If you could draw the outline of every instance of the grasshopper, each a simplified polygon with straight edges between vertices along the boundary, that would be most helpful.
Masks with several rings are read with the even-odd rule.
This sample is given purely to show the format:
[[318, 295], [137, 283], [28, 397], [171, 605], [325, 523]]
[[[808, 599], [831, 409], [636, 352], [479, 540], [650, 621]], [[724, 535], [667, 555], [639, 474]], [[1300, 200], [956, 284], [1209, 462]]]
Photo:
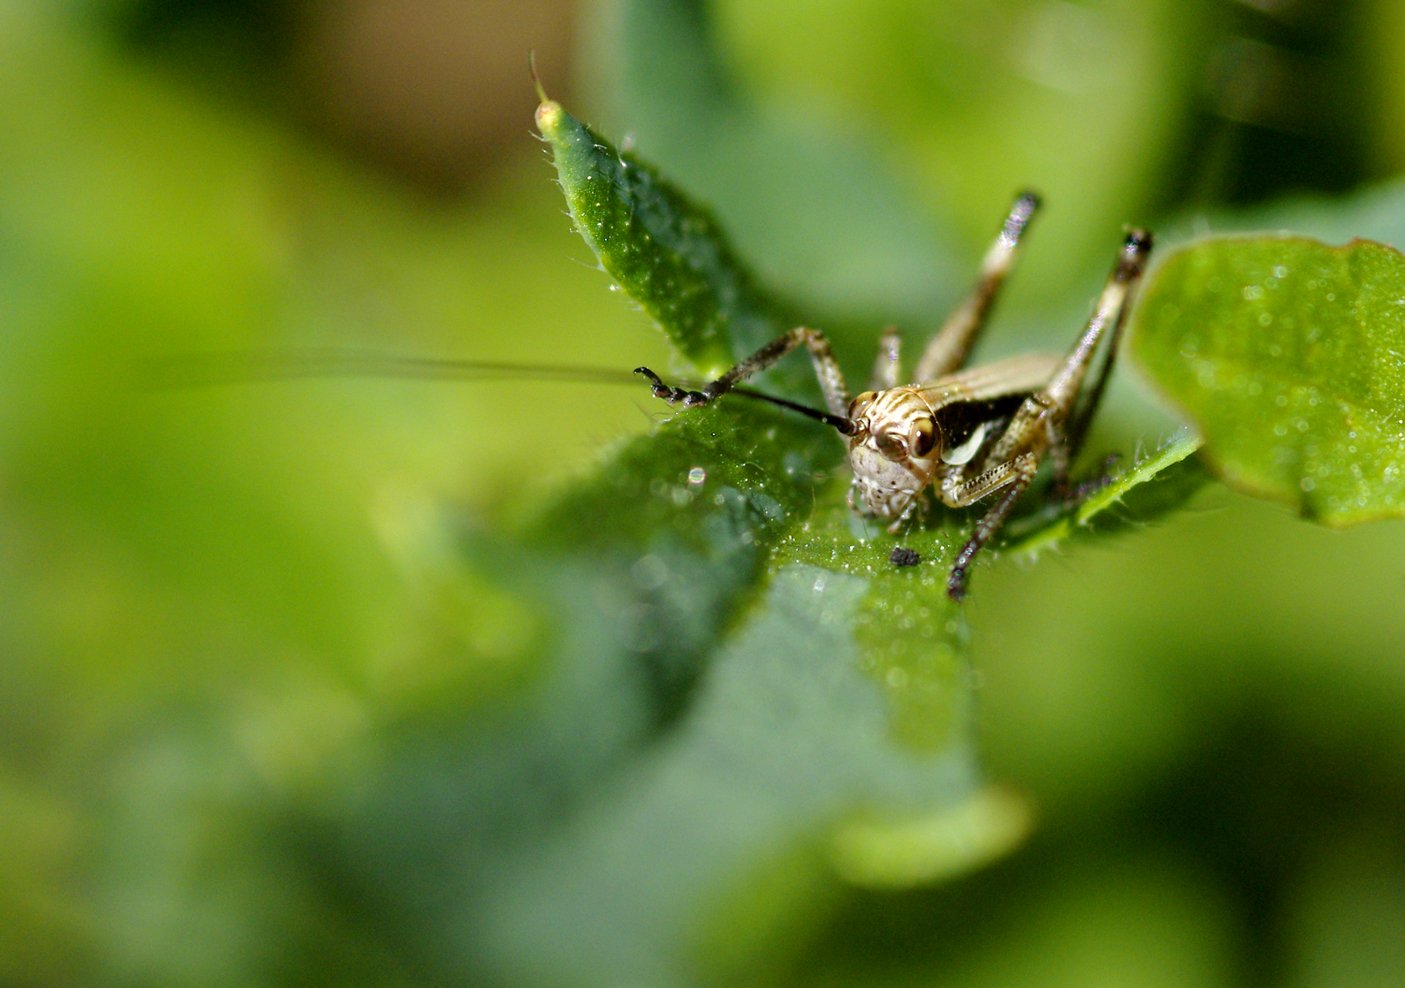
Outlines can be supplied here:
[[[1051, 460], [1054, 491], [1069, 492], [1068, 474], [1106, 385], [1129, 307], [1153, 245], [1149, 231], [1130, 229], [1088, 322], [1066, 355], [1026, 354], [975, 367], [963, 367], [1016, 257], [1022, 236], [1040, 201], [1028, 191], [1016, 197], [996, 239], [984, 257], [975, 286], [931, 340], [917, 364], [911, 383], [903, 384], [900, 337], [893, 328], [882, 335], [869, 389], [851, 398], [826, 336], [818, 330], [800, 326], [767, 344], [698, 391], [669, 386], [645, 366], [635, 370], [650, 382], [653, 395], [673, 405], [705, 406], [802, 346], [810, 353], [827, 411], [776, 401], [832, 426], [846, 439], [852, 475], [848, 504], [860, 515], [885, 521], [889, 532], [900, 532], [927, 503], [922, 496], [929, 486], [948, 508], [965, 508], [987, 498], [995, 498], [955, 558], [947, 582], [947, 594], [958, 602], [965, 596], [971, 562], [997, 532], [1047, 456]], [[1109, 339], [1101, 368], [1085, 392], [1083, 384], [1102, 339]], [[895, 565], [910, 565], [920, 557], [901, 546], [890, 557]]]

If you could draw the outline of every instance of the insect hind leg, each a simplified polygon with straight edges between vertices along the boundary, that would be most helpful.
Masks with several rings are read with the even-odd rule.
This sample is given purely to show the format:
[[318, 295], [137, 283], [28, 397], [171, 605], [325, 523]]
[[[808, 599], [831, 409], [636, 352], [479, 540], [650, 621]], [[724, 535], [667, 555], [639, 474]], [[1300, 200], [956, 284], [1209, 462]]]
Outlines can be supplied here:
[[1120, 299], [1114, 294], [1115, 313], [1110, 316], [1112, 326], [1104, 358], [1091, 386], [1086, 389], [1071, 414], [1065, 432], [1068, 459], [1071, 463], [1077, 456], [1085, 439], [1092, 419], [1101, 401], [1119, 350], [1127, 316], [1153, 246], [1154, 238], [1150, 232], [1139, 229], [1129, 231], [1103, 296], [1114, 286], [1120, 285], [1122, 289]]
[[961, 366], [985, 323], [1003, 282], [1013, 266], [1021, 238], [1030, 220], [1040, 205], [1038, 195], [1025, 191], [1015, 199], [998, 235], [983, 259], [977, 283], [968, 295], [951, 314], [927, 347], [916, 368], [915, 379], [919, 382], [930, 380], [950, 374]]
[[[989, 455], [996, 463], [1026, 450], [1052, 450], [1056, 476], [1066, 483], [1068, 468], [1081, 447], [1091, 418], [1103, 394], [1130, 305], [1152, 247], [1152, 234], [1142, 230], [1131, 230], [1126, 239], [1085, 329], [1044, 387], [1027, 398]], [[1079, 400], [1082, 384], [1102, 339], [1109, 338], [1108, 353], [1090, 390]]]

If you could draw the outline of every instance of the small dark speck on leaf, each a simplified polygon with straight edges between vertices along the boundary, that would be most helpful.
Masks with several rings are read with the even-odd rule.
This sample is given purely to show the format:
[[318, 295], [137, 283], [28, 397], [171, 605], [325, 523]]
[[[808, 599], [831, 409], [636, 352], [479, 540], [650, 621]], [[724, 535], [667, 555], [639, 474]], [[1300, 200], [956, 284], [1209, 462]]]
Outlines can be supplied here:
[[890, 555], [890, 560], [892, 564], [899, 567], [912, 566], [920, 562], [921, 557], [917, 551], [907, 547], [898, 546], [894, 548]]

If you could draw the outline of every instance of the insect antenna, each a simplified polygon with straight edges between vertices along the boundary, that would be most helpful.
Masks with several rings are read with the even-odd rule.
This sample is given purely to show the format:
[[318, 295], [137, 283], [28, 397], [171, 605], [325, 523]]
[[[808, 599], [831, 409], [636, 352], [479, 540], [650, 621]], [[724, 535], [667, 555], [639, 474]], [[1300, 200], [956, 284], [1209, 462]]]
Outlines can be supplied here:
[[743, 387], [733, 387], [730, 393], [771, 404], [803, 415], [832, 427], [844, 435], [850, 435], [854, 431], [852, 422], [846, 417], [836, 415], [789, 400]]
[[[234, 350], [169, 354], [147, 359], [140, 364], [138, 378], [144, 390], [160, 391], [215, 386], [325, 378], [359, 378], [437, 380], [535, 379], [561, 382], [636, 385], [640, 379], [635, 373], [613, 368], [402, 355], [367, 349], [340, 347], [302, 347]], [[732, 393], [799, 413], [848, 434], [853, 428], [847, 419], [809, 406], [748, 388], [734, 388]]]
[[164, 390], [194, 387], [322, 378], [376, 378], [434, 380], [462, 380], [535, 377], [541, 379], [590, 383], [633, 384], [633, 376], [617, 369], [398, 355], [381, 351], [338, 347], [308, 347], [235, 350], [169, 354], [146, 359], [140, 366], [140, 380], [150, 390]]

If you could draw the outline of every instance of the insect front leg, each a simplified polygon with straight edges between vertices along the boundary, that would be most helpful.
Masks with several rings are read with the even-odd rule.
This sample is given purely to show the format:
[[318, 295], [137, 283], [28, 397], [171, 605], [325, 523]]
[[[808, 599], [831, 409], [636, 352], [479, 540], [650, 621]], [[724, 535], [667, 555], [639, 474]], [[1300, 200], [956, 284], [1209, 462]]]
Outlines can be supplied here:
[[1005, 461], [969, 480], [962, 481], [955, 477], [944, 482], [938, 493], [943, 502], [952, 507], [964, 507], [1000, 490], [1001, 496], [982, 518], [956, 557], [948, 578], [947, 593], [953, 600], [960, 601], [965, 597], [969, 568], [975, 556], [1005, 521], [1019, 497], [1034, 479], [1040, 461], [1036, 453], [1028, 452]]
[[1039, 198], [1031, 191], [1018, 196], [1012, 205], [999, 234], [983, 259], [977, 283], [970, 293], [950, 315], [936, 336], [932, 339], [917, 365], [915, 379], [920, 382], [936, 379], [951, 373], [961, 366], [985, 323], [999, 291], [1014, 262], [1022, 235], [1039, 204]]
[[809, 352], [830, 415], [846, 421], [850, 397], [841, 370], [833, 356], [829, 342], [821, 331], [805, 327], [797, 327], [769, 343], [699, 390], [681, 389], [664, 384], [654, 372], [643, 366], [634, 371], [650, 381], [653, 395], [672, 404], [682, 404], [686, 407], [705, 405], [731, 390], [749, 377], [770, 367], [798, 346], [804, 345]]

